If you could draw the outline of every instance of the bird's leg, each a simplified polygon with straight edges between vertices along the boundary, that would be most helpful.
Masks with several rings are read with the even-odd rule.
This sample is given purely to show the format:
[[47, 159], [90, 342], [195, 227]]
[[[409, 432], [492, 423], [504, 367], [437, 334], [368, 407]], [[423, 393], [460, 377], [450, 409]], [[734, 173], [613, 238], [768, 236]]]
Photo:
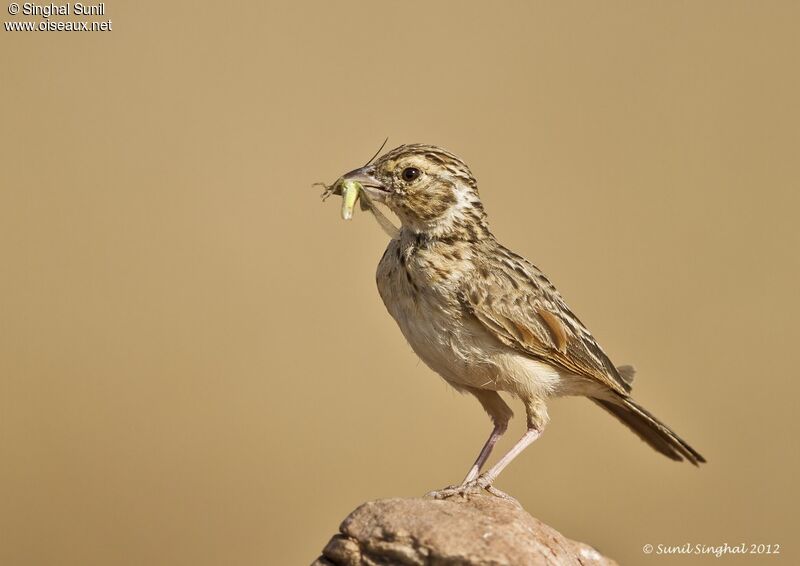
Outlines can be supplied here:
[[469, 388], [468, 391], [475, 396], [492, 420], [494, 427], [489, 437], [480, 452], [474, 464], [470, 469], [466, 477], [461, 485], [465, 485], [477, 478], [483, 466], [488, 459], [496, 443], [505, 432], [512, 417], [513, 413], [510, 408], [496, 391]]
[[496, 426], [489, 439], [482, 450], [475, 464], [471, 469], [467, 477], [461, 485], [448, 487], [441, 490], [431, 492], [427, 495], [436, 499], [445, 499], [454, 495], [464, 496], [468, 492], [473, 492], [485, 489], [496, 496], [504, 498], [511, 499], [507, 494], [494, 488], [491, 484], [503, 470], [507, 466], [540, 435], [540, 430], [536, 428], [529, 428], [520, 440], [491, 468], [486, 472], [478, 476], [478, 471], [489, 455], [493, 446], [502, 434], [503, 430], [497, 432]]
[[443, 499], [457, 494], [462, 495], [469, 490], [477, 489], [476, 481], [481, 469], [489, 457], [495, 445], [507, 429], [508, 425], [513, 413], [497, 392], [489, 390], [484, 390], [473, 388], [464, 388], [475, 396], [492, 419], [494, 427], [489, 437], [480, 452], [475, 462], [468, 473], [462, 484], [431, 492], [427, 495], [439, 499]]
[[539, 437], [549, 419], [546, 406], [543, 400], [533, 398], [525, 399], [526, 412], [527, 414], [527, 429], [525, 433], [519, 441], [491, 468], [486, 472], [480, 475], [474, 482], [479, 488], [489, 488], [502, 471], [521, 453], [532, 443]]
[[481, 488], [488, 488], [504, 469], [523, 451], [540, 436], [541, 432], [538, 428], [529, 428], [519, 441], [491, 468], [486, 473], [482, 474], [474, 481], [477, 486]]
[[[492, 467], [486, 472], [473, 479], [469, 479], [472, 474], [472, 470], [463, 484], [459, 486], [454, 486], [427, 494], [437, 499], [444, 499], [456, 495], [463, 496], [467, 493], [485, 489], [494, 495], [506, 498], [510, 497], [492, 487], [492, 483], [509, 464], [532, 443], [540, 436], [548, 420], [547, 411], [543, 402], [530, 399], [526, 401], [527, 423], [527, 430], [520, 440]], [[491, 449], [494, 432], [479, 456], [477, 464], [486, 451], [486, 459]]]
[[496, 423], [489, 437], [480, 452], [476, 460], [461, 485], [465, 485], [477, 478], [483, 466], [488, 459], [495, 445], [507, 429], [507, 425]]

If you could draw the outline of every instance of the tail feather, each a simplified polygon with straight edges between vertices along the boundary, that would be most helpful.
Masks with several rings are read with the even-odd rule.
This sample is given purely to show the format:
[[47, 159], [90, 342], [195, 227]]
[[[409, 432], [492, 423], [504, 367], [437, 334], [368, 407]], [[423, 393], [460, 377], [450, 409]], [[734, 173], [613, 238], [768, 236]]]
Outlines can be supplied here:
[[645, 409], [627, 397], [619, 396], [617, 402], [594, 398], [592, 400], [613, 415], [657, 451], [674, 460], [679, 461], [687, 460], [696, 466], [707, 461], [701, 455], [675, 433]]
[[632, 387], [635, 374], [637, 370], [631, 365], [621, 365], [616, 368], [619, 375], [623, 382], [627, 384], [629, 388]]

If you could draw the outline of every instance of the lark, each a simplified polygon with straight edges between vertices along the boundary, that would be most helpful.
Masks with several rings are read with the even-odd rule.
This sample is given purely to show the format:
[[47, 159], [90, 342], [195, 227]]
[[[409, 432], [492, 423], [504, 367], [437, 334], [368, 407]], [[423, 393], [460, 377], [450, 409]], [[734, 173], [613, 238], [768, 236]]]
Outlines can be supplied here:
[[[631, 397], [634, 369], [629, 366], [616, 367], [554, 286], [536, 266], [499, 243], [490, 230], [474, 176], [464, 162], [453, 153], [432, 145], [402, 145], [368, 165], [345, 174], [343, 180], [360, 182], [369, 200], [386, 205], [402, 221], [400, 231], [389, 243], [377, 269], [377, 286], [384, 304], [417, 356], [456, 390], [474, 396], [492, 420], [493, 429], [461, 484], [432, 493], [440, 498], [474, 489], [490, 489], [500, 473], [524, 450], [541, 435], [548, 421], [547, 401], [562, 396], [585, 396], [623, 423], [658, 452], [676, 461], [686, 460], [697, 466], [706, 459]], [[500, 392], [518, 398], [524, 406], [527, 424], [525, 435], [493, 466], [481, 473], [496, 443], [506, 430], [513, 413]]]

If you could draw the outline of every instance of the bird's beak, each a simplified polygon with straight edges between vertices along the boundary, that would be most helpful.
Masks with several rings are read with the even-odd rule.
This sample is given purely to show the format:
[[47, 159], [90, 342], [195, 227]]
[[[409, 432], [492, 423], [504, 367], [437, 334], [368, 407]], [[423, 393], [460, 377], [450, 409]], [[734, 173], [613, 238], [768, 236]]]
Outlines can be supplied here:
[[363, 167], [349, 172], [342, 176], [342, 180], [347, 181], [355, 181], [361, 184], [363, 188], [367, 191], [370, 197], [377, 197], [380, 201], [389, 191], [385, 185], [374, 176], [374, 169], [371, 167]]

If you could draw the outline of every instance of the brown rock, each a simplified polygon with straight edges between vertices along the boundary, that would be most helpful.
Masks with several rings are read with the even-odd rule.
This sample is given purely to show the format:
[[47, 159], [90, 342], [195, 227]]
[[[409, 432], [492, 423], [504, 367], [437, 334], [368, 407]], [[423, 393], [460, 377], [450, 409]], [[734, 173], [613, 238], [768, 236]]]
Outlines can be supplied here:
[[485, 494], [471, 494], [464, 498], [454, 497], [442, 501], [428, 498], [378, 500], [361, 505], [344, 520], [340, 527], [340, 534], [334, 535], [312, 566], [365, 566], [388, 565], [413, 566], [512, 566], [525, 565], [592, 566], [616, 566], [615, 562], [605, 557], [588, 545], [570, 540], [526, 512], [516, 501]]

